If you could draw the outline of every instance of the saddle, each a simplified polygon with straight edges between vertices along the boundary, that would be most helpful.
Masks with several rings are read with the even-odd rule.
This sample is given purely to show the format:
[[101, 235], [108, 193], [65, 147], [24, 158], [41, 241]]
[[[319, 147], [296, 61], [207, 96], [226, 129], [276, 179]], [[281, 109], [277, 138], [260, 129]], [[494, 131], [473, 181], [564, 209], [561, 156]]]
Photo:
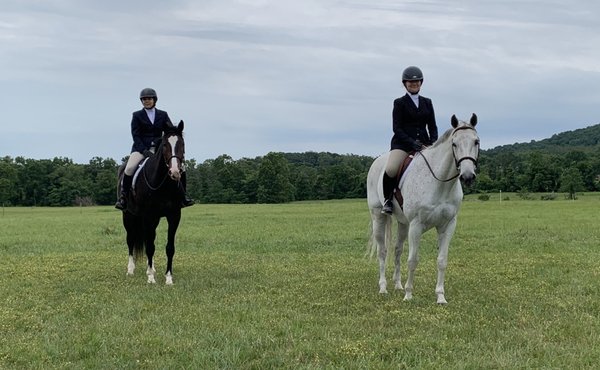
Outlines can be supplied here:
[[396, 177], [396, 185], [394, 189], [394, 195], [401, 209], [403, 209], [403, 198], [399, 186], [400, 180], [408, 167], [412, 161], [416, 152], [414, 151], [409, 153], [409, 154], [405, 159], [400, 165], [399, 170]]

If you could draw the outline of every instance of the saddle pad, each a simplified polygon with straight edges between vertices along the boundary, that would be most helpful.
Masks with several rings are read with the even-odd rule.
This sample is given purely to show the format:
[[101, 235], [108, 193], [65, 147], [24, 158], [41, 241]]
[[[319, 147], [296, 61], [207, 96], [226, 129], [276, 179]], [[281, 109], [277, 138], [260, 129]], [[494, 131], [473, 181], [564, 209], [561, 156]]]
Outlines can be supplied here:
[[135, 186], [137, 179], [137, 178], [144, 166], [147, 161], [148, 161], [149, 157], [146, 157], [138, 166], [134, 174], [132, 182], [132, 190], [135, 190]]

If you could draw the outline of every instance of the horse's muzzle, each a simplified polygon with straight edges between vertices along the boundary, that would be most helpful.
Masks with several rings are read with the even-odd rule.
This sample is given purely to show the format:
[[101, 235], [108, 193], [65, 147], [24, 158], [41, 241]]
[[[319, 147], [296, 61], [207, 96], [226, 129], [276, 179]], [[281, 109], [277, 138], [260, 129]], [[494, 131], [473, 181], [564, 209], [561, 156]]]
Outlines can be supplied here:
[[171, 179], [175, 181], [179, 181], [181, 178], [181, 173], [179, 169], [177, 168], [175, 169], [169, 169], [168, 174]]
[[467, 173], [465, 173], [460, 175], [460, 180], [467, 186], [471, 186], [475, 180], [476, 178], [476, 174], [471, 172]]

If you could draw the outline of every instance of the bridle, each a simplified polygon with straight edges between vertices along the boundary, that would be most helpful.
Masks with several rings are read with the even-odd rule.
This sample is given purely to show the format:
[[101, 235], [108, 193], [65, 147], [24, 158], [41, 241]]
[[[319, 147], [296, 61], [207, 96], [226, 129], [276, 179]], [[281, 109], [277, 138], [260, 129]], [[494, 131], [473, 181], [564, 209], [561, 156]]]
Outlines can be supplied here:
[[[455, 146], [453, 143], [452, 148], [452, 152], [456, 168], [459, 172], [461, 162], [465, 160], [471, 160], [476, 167], [478, 163], [478, 159], [470, 156], [464, 156], [457, 160], [455, 150]], [[443, 180], [437, 177], [432, 168], [430, 164], [425, 156], [422, 152], [418, 152], [423, 158], [430, 172], [435, 179], [441, 182], [448, 182], [453, 180], [457, 178], [460, 174], [460, 172], [453, 176], [447, 179]], [[473, 127], [469, 126], [461, 126], [456, 128], [455, 128], [451, 135], [452, 136], [458, 131], [467, 129], [477, 131]]]
[[178, 167], [180, 171], [183, 167], [183, 163], [184, 161], [183, 156], [173, 155], [171, 155], [171, 156], [165, 159], [164, 162], [166, 167], [168, 168], [170, 167], [169, 164], [173, 158], [176, 158], [178, 161]]
[[[183, 156], [171, 154], [167, 158], [163, 155], [160, 156], [163, 158], [163, 163], [167, 169], [171, 168], [169, 164], [173, 158], [177, 158], [177, 168], [181, 171], [183, 167], [184, 160]], [[151, 185], [147, 177], [146, 168], [144, 167], [142, 172], [143, 172], [145, 182], [149, 189], [153, 191], [160, 189], [166, 180], [169, 176], [169, 171], [167, 170], [164, 176], [159, 185], [155, 187]], [[162, 142], [160, 145], [160, 152], [163, 152], [164, 145]]]
[[[179, 156], [180, 155], [173, 154], [172, 155], [173, 151], [171, 151], [169, 156], [165, 158], [163, 155], [164, 161], [164, 163], [167, 168], [170, 168], [170, 163], [173, 158], [176, 158], [178, 161], [177, 166], [179, 170], [182, 170], [184, 161], [184, 157], [183, 155]], [[176, 135], [169, 135], [169, 137], [172, 136], [178, 136]], [[167, 141], [169, 140], [165, 139], [163, 140]], [[161, 145], [163, 145], [164, 146], [165, 145], [161, 143]]]

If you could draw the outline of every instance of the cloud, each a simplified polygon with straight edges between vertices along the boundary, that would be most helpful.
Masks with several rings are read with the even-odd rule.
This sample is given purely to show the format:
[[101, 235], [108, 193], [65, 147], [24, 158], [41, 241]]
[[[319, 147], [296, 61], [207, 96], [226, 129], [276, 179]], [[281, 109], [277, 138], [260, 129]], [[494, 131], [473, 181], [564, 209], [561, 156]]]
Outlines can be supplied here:
[[597, 21], [600, 6], [590, 0], [567, 3], [556, 1], [375, 1], [347, 0], [269, 1], [265, 0], [104, 2], [63, 0], [50, 2], [5, 1], [0, 18], [0, 40], [4, 57], [0, 61], [1, 92], [10, 138], [2, 147], [4, 155], [46, 158], [65, 156], [84, 163], [96, 155], [121, 159], [131, 147], [129, 128], [131, 112], [141, 108], [136, 96], [143, 87], [152, 86], [159, 92], [159, 107], [167, 110], [173, 120], [185, 120], [188, 156], [201, 161], [226, 153], [235, 158], [264, 155], [270, 151], [302, 151], [315, 150], [372, 155], [387, 151], [391, 134], [391, 111], [393, 99], [404, 93], [399, 76], [407, 65], [419, 65], [426, 74], [422, 94], [433, 99], [440, 130], [447, 128], [452, 113], [466, 120], [474, 111], [480, 117], [478, 128], [484, 148], [548, 137], [552, 134], [598, 123], [599, 51], [594, 46], [600, 43]]

